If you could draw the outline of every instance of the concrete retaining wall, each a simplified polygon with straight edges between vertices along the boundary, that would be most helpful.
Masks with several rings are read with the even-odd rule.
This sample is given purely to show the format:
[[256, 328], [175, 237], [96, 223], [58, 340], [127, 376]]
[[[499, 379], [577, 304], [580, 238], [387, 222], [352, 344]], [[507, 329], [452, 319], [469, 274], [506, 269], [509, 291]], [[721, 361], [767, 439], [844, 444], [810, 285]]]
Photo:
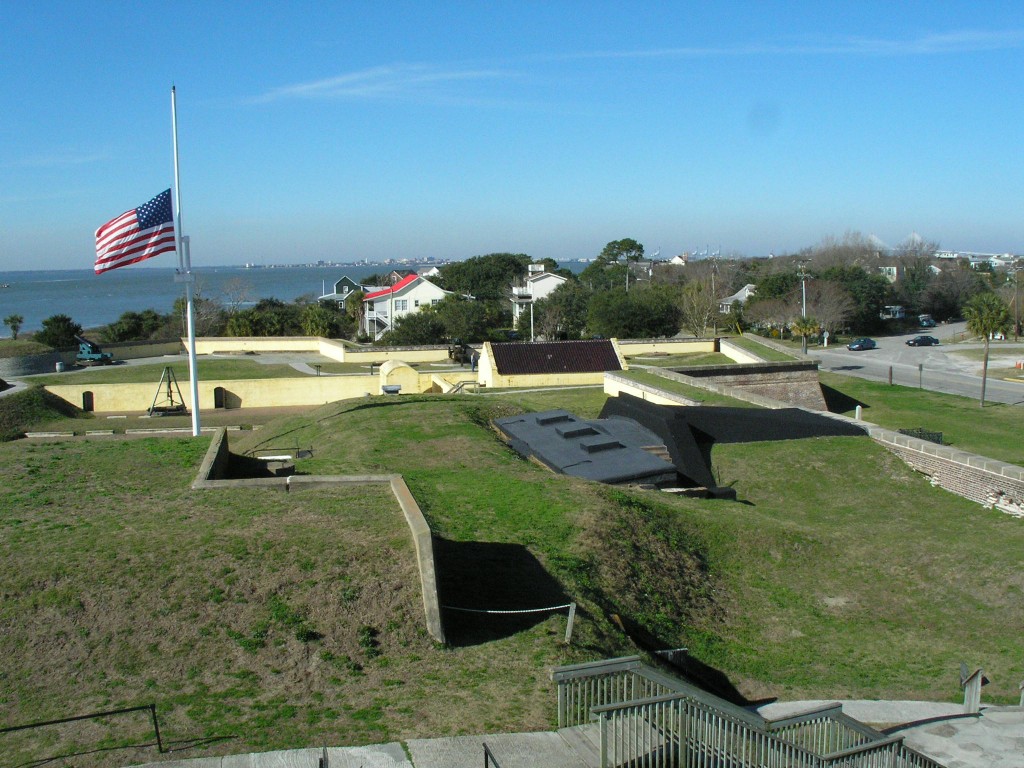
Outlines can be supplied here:
[[720, 343], [720, 351], [738, 363], [756, 363], [765, 362], [764, 358], [758, 356], [754, 353], [734, 343], [727, 339], [722, 339]]
[[8, 380], [30, 375], [55, 373], [58, 361], [68, 367], [75, 365], [77, 349], [60, 352], [52, 352], [34, 355], [25, 355], [8, 358], [0, 358], [0, 378]]
[[661, 405], [690, 406], [700, 405], [700, 401], [690, 399], [678, 394], [659, 389], [655, 387], [634, 381], [614, 373], [606, 373], [604, 380], [604, 392], [610, 396], [617, 396], [622, 392], [650, 402]]
[[[393, 368], [372, 374], [285, 378], [199, 381], [198, 391], [201, 411], [218, 407], [217, 389], [223, 390], [223, 408], [311, 406], [382, 393], [382, 385], [400, 382], [402, 395], [436, 391], [435, 378], [439, 375], [456, 383], [467, 377], [457, 372], [452, 376], [427, 372], [420, 373], [403, 366], [399, 375]], [[78, 407], [83, 407], [83, 393], [92, 392], [94, 412], [147, 412], [158, 392], [159, 381], [144, 384], [63, 384], [46, 386], [48, 391]], [[188, 379], [178, 381], [183, 401], [191, 409], [191, 394]], [[164, 399], [165, 393], [161, 393], [157, 406]]]
[[297, 475], [275, 478], [256, 478], [236, 480], [223, 480], [230, 457], [227, 430], [221, 427], [214, 436], [191, 488], [195, 490], [225, 490], [242, 487], [257, 487], [288, 492], [313, 489], [338, 484], [387, 484], [398, 502], [412, 535], [420, 578], [426, 628], [431, 637], [443, 644], [445, 640], [436, 575], [432, 533], [427, 522], [401, 475], [309, 476]]
[[625, 340], [617, 339], [616, 343], [622, 355], [631, 357], [641, 355], [654, 353], [663, 354], [681, 354], [704, 353], [719, 351], [718, 339], [676, 339], [631, 339]]

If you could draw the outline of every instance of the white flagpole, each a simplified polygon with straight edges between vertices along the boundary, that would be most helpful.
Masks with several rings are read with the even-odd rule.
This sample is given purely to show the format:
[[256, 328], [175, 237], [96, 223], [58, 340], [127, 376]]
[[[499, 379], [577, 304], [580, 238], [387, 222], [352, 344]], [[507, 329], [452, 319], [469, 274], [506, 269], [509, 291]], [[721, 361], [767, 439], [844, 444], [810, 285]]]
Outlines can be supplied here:
[[175, 87], [172, 86], [171, 93], [175, 201], [175, 231], [178, 260], [178, 266], [175, 281], [184, 283], [186, 288], [187, 310], [188, 353], [191, 395], [191, 407], [193, 437], [201, 434], [197, 373], [196, 366], [193, 295], [194, 277], [191, 271], [190, 250], [189, 238], [182, 234], [180, 187], [179, 170]]

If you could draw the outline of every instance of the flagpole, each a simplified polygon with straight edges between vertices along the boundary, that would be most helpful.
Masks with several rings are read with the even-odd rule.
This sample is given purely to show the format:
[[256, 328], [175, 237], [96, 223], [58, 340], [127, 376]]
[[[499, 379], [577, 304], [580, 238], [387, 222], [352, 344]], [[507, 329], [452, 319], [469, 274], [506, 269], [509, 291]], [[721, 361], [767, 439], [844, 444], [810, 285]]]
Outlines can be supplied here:
[[193, 436], [199, 436], [201, 432], [197, 373], [196, 366], [194, 309], [193, 296], [194, 276], [191, 271], [190, 248], [189, 237], [182, 235], [180, 184], [178, 154], [178, 147], [175, 87], [172, 84], [171, 95], [175, 200], [175, 230], [178, 265], [175, 281], [184, 283], [186, 290], [187, 314], [188, 351], [192, 412], [192, 424]]

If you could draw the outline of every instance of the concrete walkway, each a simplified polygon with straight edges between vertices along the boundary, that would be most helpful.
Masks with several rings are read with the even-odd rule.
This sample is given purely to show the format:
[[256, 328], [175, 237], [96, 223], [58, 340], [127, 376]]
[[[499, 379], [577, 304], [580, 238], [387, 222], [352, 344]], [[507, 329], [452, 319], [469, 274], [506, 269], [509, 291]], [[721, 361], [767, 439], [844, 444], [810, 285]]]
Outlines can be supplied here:
[[[862, 701], [841, 701], [845, 713], [894, 735], [901, 735], [910, 747], [950, 768], [1024, 768], [1024, 707], [983, 707], [980, 715], [962, 715], [962, 705], [930, 702]], [[510, 733], [409, 740], [403, 744], [396, 742], [358, 747], [331, 747], [326, 750], [330, 768], [480, 768], [484, 763], [483, 743], [487, 745], [502, 768], [597, 768], [596, 726], [582, 726], [555, 732]], [[323, 748], [187, 759], [169, 759], [136, 768], [318, 768]], [[762, 717], [777, 718], [835, 702], [829, 701], [777, 702], [758, 709]]]

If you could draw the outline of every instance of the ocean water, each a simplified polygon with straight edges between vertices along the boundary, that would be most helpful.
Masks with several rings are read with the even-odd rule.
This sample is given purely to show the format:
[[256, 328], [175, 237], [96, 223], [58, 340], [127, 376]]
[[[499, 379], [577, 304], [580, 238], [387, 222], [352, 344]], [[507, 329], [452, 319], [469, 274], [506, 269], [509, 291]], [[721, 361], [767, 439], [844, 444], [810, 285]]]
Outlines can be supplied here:
[[[86, 330], [113, 322], [125, 312], [153, 309], [162, 314], [171, 312], [175, 300], [184, 295], [184, 285], [174, 282], [174, 269], [133, 265], [97, 275], [91, 269], [0, 272], [0, 320], [13, 314], [23, 316], [22, 332], [40, 331], [43, 319], [59, 313], [66, 314]], [[289, 302], [303, 296], [319, 296], [332, 289], [334, 283], [346, 275], [358, 282], [372, 274], [390, 271], [394, 265], [372, 264], [355, 266], [280, 266], [251, 268], [229, 266], [204, 268], [194, 266], [198, 295], [223, 302], [241, 285], [245, 286], [252, 303], [264, 298], [274, 298]], [[577, 273], [586, 263], [566, 262], [565, 266]], [[0, 338], [8, 336], [9, 329], [0, 325]], [[403, 265], [399, 268], [417, 268], [418, 265]]]

